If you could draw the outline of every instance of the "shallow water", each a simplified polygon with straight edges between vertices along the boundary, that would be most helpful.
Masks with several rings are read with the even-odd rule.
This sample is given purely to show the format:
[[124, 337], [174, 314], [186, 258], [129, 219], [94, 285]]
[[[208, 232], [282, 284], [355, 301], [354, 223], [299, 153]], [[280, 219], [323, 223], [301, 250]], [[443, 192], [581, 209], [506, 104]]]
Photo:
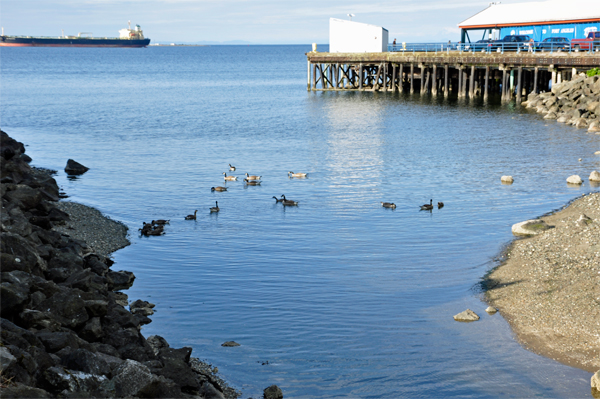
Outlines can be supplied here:
[[[306, 93], [306, 46], [218, 46], [136, 49], [69, 49], [29, 48], [2, 49], [2, 129], [25, 144], [36, 165], [60, 170], [56, 179], [72, 200], [90, 205], [129, 225], [132, 245], [115, 253], [113, 270], [131, 270], [138, 277], [128, 296], [155, 302], [157, 311], [143, 333], [164, 335], [173, 347], [192, 346], [194, 355], [217, 365], [221, 374], [247, 397], [260, 395], [263, 388], [276, 383], [287, 397], [573, 397], [589, 396], [589, 373], [561, 365], [520, 348], [501, 315], [487, 316], [478, 284], [511, 238], [510, 225], [554, 210], [580, 194], [598, 190], [587, 182], [590, 171], [600, 168], [600, 136], [552, 122], [519, 107], [395, 93]], [[172, 219], [163, 237], [138, 237], [141, 222], [159, 218]], [[91, 168], [84, 176], [69, 181], [62, 170], [70, 157]], [[483, 318], [475, 323], [456, 323], [451, 317], [469, 307]], [[245, 172], [264, 176], [262, 186], [245, 187], [241, 181]], [[418, 206], [431, 200], [445, 202], [444, 208], [422, 213]], [[299, 206], [285, 208], [271, 197], [283, 194], [299, 202]], [[575, 173], [587, 181], [580, 188], [567, 187], [565, 179]], [[229, 163], [237, 167], [238, 182], [222, 182]], [[310, 173], [308, 179], [288, 179], [287, 171]], [[512, 175], [516, 182], [510, 186], [500, 184], [501, 175]], [[226, 184], [228, 192], [212, 193], [209, 187]], [[242, 346], [226, 349], [219, 345], [230, 339]], [[396, 202], [396, 210], [381, 208], [380, 201]], [[182, 219], [198, 208], [197, 221]], [[216, 200], [222, 211], [208, 214]]]

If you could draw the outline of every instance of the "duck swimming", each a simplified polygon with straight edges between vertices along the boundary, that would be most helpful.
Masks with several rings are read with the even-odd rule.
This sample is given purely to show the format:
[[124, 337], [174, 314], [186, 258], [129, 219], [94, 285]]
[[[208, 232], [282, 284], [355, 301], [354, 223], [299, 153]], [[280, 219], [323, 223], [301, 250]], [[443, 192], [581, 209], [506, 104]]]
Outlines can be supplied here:
[[283, 198], [279, 199], [275, 196], [271, 197], [274, 198], [276, 201], [276, 203], [283, 202]]
[[152, 220], [152, 224], [155, 225], [161, 225], [170, 224], [170, 220], [164, 220], [161, 219], [157, 220]]
[[261, 183], [260, 181], [254, 180], [244, 179], [243, 181], [248, 185], [252, 185], [257, 186], [255, 185], [260, 185]]
[[185, 220], [196, 220], [196, 215], [198, 211], [196, 209], [193, 215], [189, 215], [185, 216]]
[[442, 209], [440, 208], [444, 207], [444, 203], [442, 202], [438, 202], [438, 209]]
[[238, 178], [234, 176], [228, 176], [227, 177], [226, 172], [223, 172], [225, 182], [226, 181], [237, 181]]
[[420, 207], [421, 210], [432, 210], [433, 208], [432, 198], [431, 200], [430, 198], [430, 202], [429, 204], [425, 204], [421, 206]]
[[217, 187], [211, 187], [211, 191], [215, 191], [222, 192], [227, 191], [227, 189], [228, 188], [219, 186]]
[[298, 204], [298, 202], [296, 201], [286, 199], [285, 195], [282, 195], [282, 204], [285, 206], [297, 206]]
[[382, 207], [394, 209], [396, 208], [396, 205], [393, 203], [385, 202], [381, 202]]
[[289, 177], [304, 178], [308, 176], [308, 173], [295, 173], [291, 171], [287, 173]]
[[236, 169], [236, 167], [231, 165], [230, 163], [229, 165], [229, 170], [231, 171], [235, 171]]
[[248, 181], [249, 180], [261, 180], [261, 177], [263, 176], [251, 175], [247, 174], [249, 173], [245, 173], [245, 175]]

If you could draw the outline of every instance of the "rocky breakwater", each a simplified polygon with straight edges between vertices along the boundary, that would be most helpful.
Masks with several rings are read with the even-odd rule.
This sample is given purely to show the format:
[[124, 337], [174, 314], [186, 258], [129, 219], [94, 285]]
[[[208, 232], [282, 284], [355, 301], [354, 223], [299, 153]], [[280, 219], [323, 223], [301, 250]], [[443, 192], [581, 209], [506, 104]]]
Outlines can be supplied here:
[[551, 92], [546, 92], [538, 94], [534, 93], [529, 94], [528, 99], [521, 104], [529, 108], [533, 108], [539, 113], [545, 114], [544, 119], [551, 119], [581, 128], [586, 128], [589, 132], [600, 133], [600, 76], [597, 75], [589, 77], [584, 74], [574, 75], [573, 80], [553, 85]]
[[128, 311], [127, 295], [117, 291], [130, 287], [134, 278], [131, 272], [110, 270], [114, 262], [63, 228], [71, 222], [69, 213], [58, 209], [59, 190], [55, 180], [46, 172], [30, 167], [23, 145], [1, 131], [1, 187], [2, 201], [1, 224], [1, 291], [0, 394], [1, 398], [20, 397], [112, 397], [233, 398], [240, 396], [215, 375], [210, 366], [191, 357], [192, 348], [173, 349], [160, 336], [146, 338], [140, 333], [141, 326], [150, 323], [151, 304], [137, 300]]

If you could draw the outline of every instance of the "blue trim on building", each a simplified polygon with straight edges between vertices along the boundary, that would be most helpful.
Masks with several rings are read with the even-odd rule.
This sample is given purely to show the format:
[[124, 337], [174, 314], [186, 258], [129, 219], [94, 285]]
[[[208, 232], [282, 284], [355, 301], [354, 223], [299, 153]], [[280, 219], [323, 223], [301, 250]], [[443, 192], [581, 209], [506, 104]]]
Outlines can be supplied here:
[[559, 24], [540, 25], [530, 26], [506, 27], [500, 29], [500, 39], [507, 35], [527, 35], [533, 38], [537, 42], [549, 37], [564, 37], [570, 40], [573, 39], [585, 38], [590, 31], [600, 31], [600, 23], [597, 22], [593, 23], [581, 23]]

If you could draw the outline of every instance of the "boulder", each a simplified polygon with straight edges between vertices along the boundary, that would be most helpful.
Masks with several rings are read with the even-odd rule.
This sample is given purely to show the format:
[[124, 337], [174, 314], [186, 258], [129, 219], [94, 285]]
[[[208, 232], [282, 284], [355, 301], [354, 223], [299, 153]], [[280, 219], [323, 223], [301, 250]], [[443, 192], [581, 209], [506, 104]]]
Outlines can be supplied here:
[[106, 276], [109, 285], [109, 289], [114, 290], [128, 289], [132, 286], [135, 279], [135, 275], [131, 272], [125, 271], [107, 271]]
[[96, 375], [109, 375], [111, 370], [108, 364], [104, 359], [85, 349], [80, 348], [70, 352], [61, 358], [61, 363], [67, 368], [71, 370], [81, 371], [85, 373]]
[[162, 337], [157, 335], [154, 335], [147, 338], [147, 343], [149, 344], [153, 351], [155, 355], [158, 355], [161, 349], [164, 348], [169, 348], [169, 345], [167, 341]]
[[513, 225], [511, 230], [514, 235], [523, 236], [527, 236], [536, 235], [542, 233], [542, 232], [551, 228], [547, 223], [540, 219], [535, 220], [528, 220], [523, 222], [517, 223]]
[[596, 120], [595, 120], [591, 122], [590, 123], [588, 127], [588, 132], [600, 132], [600, 123]]
[[589, 180], [592, 181], [600, 181], [600, 172], [596, 171], [592, 171], [589, 177]]
[[469, 309], [466, 310], [454, 316], [454, 320], [464, 322], [478, 321], [480, 318], [476, 313]]
[[90, 393], [98, 390], [102, 384], [108, 382], [108, 379], [104, 376], [75, 371], [71, 371], [60, 367], [52, 367], [45, 370], [42, 374], [45, 387], [50, 391], [64, 395], [65, 391], [68, 392], [79, 393], [78, 397], [85, 396], [80, 394], [85, 392], [87, 397]]
[[599, 391], [600, 391], [600, 371], [599, 369], [591, 378], [591, 387]]
[[28, 386], [20, 383], [11, 383], [11, 384], [2, 388], [2, 399], [17, 398], [52, 398], [53, 396], [45, 390]]
[[196, 375], [189, 366], [189, 362], [192, 348], [188, 347], [178, 349], [168, 348], [162, 348], [159, 352], [158, 358], [165, 367], [156, 373], [172, 380], [180, 386], [184, 392], [192, 392], [199, 391], [200, 387], [200, 384]]
[[568, 184], [581, 185], [583, 182], [579, 175], [571, 175], [573, 176], [569, 176], [566, 181], [567, 181]]
[[484, 310], [489, 314], [495, 314], [497, 311], [497, 309], [491, 306], [489, 306]]
[[66, 164], [65, 171], [68, 175], [80, 175], [84, 173], [90, 169], [87, 167], [71, 159], [69, 159]]
[[272, 385], [265, 389], [264, 388], [263, 395], [264, 399], [283, 399], [283, 394], [280, 388], [276, 385]]
[[515, 181], [514, 180], [512, 176], [502, 176], [501, 178], [501, 182], [504, 184], [511, 184]]
[[77, 290], [64, 289], [45, 300], [37, 306], [37, 310], [51, 312], [55, 319], [64, 326], [70, 328], [76, 328], [83, 325], [89, 318], [89, 316], [86, 310], [84, 301]]
[[224, 399], [225, 397], [223, 393], [217, 389], [214, 385], [207, 381], [202, 384], [200, 391], [200, 393], [204, 399]]
[[235, 347], [240, 346], [240, 344], [234, 341], [226, 341], [220, 346], [227, 347]]
[[10, 367], [16, 363], [16, 359], [5, 346], [1, 346], [0, 349], [0, 371], [3, 373]]
[[152, 374], [148, 368], [142, 364], [136, 361], [128, 359], [121, 365], [116, 368], [113, 372], [114, 377], [102, 387], [106, 390], [114, 390], [117, 397], [127, 397], [138, 396], [140, 392], [145, 389], [156, 381], [158, 377]]

